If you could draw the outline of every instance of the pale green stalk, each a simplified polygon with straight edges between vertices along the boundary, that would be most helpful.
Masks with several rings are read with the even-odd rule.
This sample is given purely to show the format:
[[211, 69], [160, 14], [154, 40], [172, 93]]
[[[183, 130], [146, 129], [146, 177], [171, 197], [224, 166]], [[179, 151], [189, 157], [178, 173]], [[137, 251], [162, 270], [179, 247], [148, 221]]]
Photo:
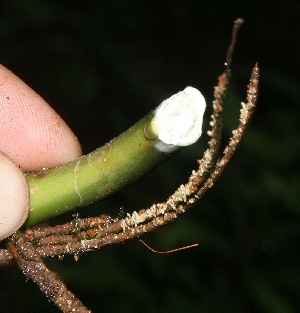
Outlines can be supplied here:
[[[155, 111], [151, 112], [133, 126], [119, 136], [93, 152], [65, 165], [26, 175], [30, 191], [30, 212], [25, 226], [30, 226], [56, 217], [78, 207], [83, 206], [105, 197], [117, 191], [140, 177], [159, 164], [177, 150], [196, 141], [201, 136], [202, 121], [205, 105], [205, 101], [200, 92], [193, 88], [189, 87], [163, 102]], [[184, 119], [178, 120], [179, 115]]]

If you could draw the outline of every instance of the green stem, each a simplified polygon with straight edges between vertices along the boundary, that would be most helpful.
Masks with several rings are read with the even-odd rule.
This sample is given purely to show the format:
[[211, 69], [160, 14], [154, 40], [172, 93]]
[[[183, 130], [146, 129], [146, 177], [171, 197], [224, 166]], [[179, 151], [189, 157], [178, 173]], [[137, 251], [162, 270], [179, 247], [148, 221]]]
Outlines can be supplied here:
[[[30, 212], [26, 223], [26, 227], [54, 218], [75, 208], [83, 206], [105, 197], [121, 189], [146, 173], [162, 162], [173, 153], [182, 147], [196, 141], [201, 136], [202, 118], [204, 112], [203, 103], [205, 109], [205, 101], [200, 92], [189, 86], [185, 91], [180, 92], [162, 103], [155, 111], [151, 112], [133, 126], [119, 136], [93, 152], [65, 165], [33, 173], [28, 173], [26, 177], [30, 191]], [[182, 124], [177, 117], [181, 114], [188, 125], [184, 130], [189, 139], [184, 141], [176, 139], [176, 144], [172, 144], [172, 140], [167, 142], [160, 138], [160, 134], [167, 131], [158, 126], [159, 123], [167, 126], [168, 136], [172, 131], [169, 123], [163, 123], [173, 114], [169, 112], [173, 108], [176, 123]], [[177, 125], [172, 126], [177, 137], [182, 137], [182, 128]], [[165, 112], [164, 119], [158, 113], [162, 107]], [[190, 112], [192, 119], [186, 121], [186, 111]], [[195, 90], [201, 95], [195, 101], [194, 97]], [[182, 110], [178, 113], [178, 100]], [[186, 91], [189, 87], [192, 92]], [[166, 110], [166, 106], [171, 109]]]

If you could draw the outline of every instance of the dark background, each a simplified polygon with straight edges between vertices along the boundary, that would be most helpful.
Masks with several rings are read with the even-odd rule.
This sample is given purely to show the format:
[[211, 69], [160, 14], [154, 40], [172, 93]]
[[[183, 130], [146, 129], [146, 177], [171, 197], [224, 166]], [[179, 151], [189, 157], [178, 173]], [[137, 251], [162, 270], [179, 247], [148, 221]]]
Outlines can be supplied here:
[[[0, 62], [19, 76], [48, 101], [67, 122], [80, 139], [85, 153], [90, 152], [130, 126], [166, 98], [189, 85], [200, 88], [210, 105], [217, 77], [223, 70], [223, 64], [233, 21], [240, 16], [245, 19], [233, 61], [231, 86], [227, 96], [224, 115], [224, 145], [237, 121], [240, 102], [245, 99], [246, 89], [252, 67], [258, 60], [261, 67], [261, 87], [259, 105], [244, 139], [232, 161], [213, 189], [186, 214], [170, 225], [156, 232], [143, 237], [154, 249], [165, 250], [198, 242], [199, 247], [177, 253], [162, 255], [152, 253], [135, 240], [81, 256], [77, 263], [71, 257], [49, 260], [47, 265], [61, 276], [73, 292], [94, 312], [240, 312], [292, 313], [300, 310], [299, 195], [300, 177], [297, 165], [300, 150], [299, 137], [299, 63], [299, 1], [215, 1], [162, 1], [129, 0], [117, 1], [20, 1], [0, 1]], [[199, 143], [179, 153], [171, 160], [145, 178], [108, 199], [80, 211], [80, 216], [99, 215], [104, 212], [117, 217], [121, 206], [126, 213], [165, 199], [180, 183], [185, 182], [206, 146], [207, 135], [203, 135]], [[0, 269], [0, 312], [59, 312], [18, 269]], [[204, 127], [207, 131], [210, 112], [208, 108]]]

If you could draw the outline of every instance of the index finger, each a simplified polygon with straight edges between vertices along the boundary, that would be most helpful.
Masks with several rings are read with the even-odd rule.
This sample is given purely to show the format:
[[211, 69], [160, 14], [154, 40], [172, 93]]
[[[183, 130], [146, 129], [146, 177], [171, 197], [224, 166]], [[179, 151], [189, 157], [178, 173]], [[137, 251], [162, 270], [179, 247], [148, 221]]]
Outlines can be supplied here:
[[81, 155], [81, 148], [78, 140], [71, 130], [59, 115], [48, 105], [46, 101], [42, 98], [19, 78], [1, 64], [0, 67], [0, 150], [6, 154], [24, 171], [32, 171], [41, 169], [45, 167], [53, 167], [73, 160]]

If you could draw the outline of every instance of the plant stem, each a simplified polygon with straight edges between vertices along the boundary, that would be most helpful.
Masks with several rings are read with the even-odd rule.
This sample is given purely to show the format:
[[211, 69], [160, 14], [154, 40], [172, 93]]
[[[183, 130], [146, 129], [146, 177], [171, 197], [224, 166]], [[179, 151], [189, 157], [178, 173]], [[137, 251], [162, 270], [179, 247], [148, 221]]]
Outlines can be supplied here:
[[65, 165], [33, 173], [28, 173], [26, 177], [30, 191], [30, 212], [26, 223], [26, 227], [54, 218], [75, 208], [83, 206], [105, 197], [121, 189], [146, 173], [162, 162], [181, 147], [189, 145], [198, 140], [201, 135], [202, 121], [205, 108], [205, 100], [198, 90], [188, 86], [184, 91], [180, 92], [163, 102], [155, 111], [151, 112], [133, 126], [119, 136], [93, 152]]

